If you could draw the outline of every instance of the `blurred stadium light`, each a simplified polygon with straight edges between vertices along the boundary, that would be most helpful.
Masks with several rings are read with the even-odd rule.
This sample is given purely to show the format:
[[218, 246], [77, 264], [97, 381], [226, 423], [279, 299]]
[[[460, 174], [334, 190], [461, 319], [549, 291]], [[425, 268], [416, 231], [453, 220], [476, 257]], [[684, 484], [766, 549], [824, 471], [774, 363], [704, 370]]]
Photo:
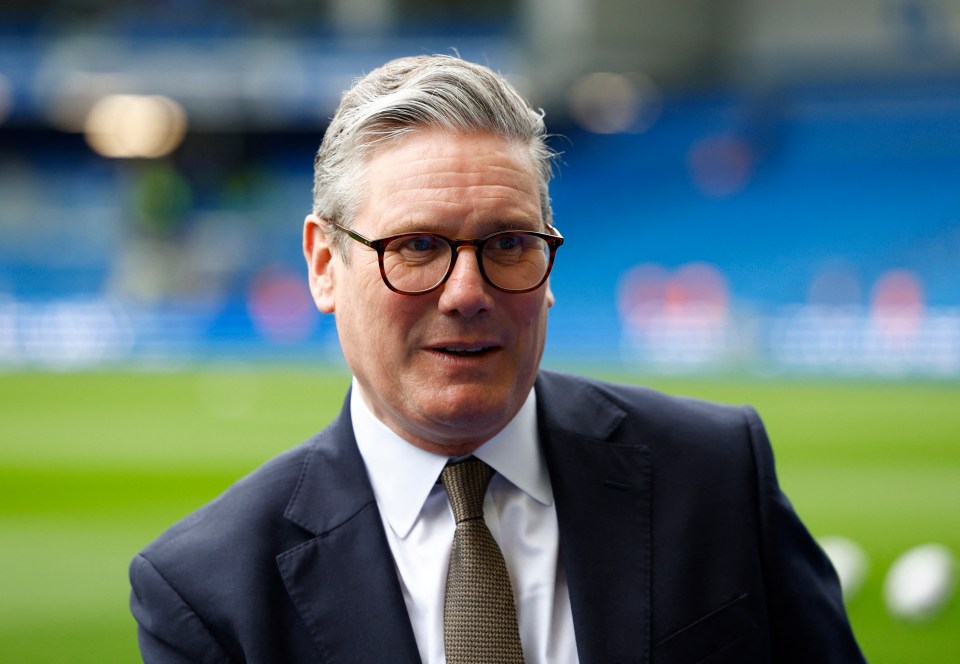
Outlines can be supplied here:
[[[666, 371], [742, 368], [807, 372], [960, 375], [960, 48], [960, 3], [943, 0], [670, 0], [498, 0], [487, 3], [392, 0], [269, 3], [264, 0], [148, 2], [13, 0], [0, 9], [0, 366], [34, 366], [207, 357], [312, 355], [335, 344], [331, 322], [316, 314], [292, 283], [300, 273], [299, 226], [310, 205], [311, 159], [340, 92], [356, 77], [398, 54], [454, 51], [502, 71], [543, 108], [563, 157], [553, 194], [557, 222], [568, 238], [552, 278], [556, 294], [548, 361], [604, 361]], [[724, 299], [707, 303], [685, 278], [697, 269]], [[649, 301], [636, 275], [657, 270], [665, 292]]]
[[108, 95], [95, 102], [88, 113], [84, 126], [84, 131], [87, 141], [96, 152], [107, 157], [130, 158], [154, 158], [166, 156], [180, 145], [187, 130], [187, 117], [181, 105], [172, 99], [158, 95]]

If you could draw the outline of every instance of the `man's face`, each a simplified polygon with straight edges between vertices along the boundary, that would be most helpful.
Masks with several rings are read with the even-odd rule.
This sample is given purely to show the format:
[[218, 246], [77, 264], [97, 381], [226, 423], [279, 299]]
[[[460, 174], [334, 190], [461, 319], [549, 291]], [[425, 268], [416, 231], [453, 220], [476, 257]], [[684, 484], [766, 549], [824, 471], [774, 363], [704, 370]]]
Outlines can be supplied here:
[[[462, 248], [448, 282], [428, 295], [407, 296], [390, 291], [381, 279], [376, 252], [350, 239], [348, 265], [330, 247], [321, 225], [313, 215], [306, 219], [304, 249], [310, 267], [312, 292], [321, 312], [334, 312], [342, 349], [372, 412], [411, 444], [442, 454], [466, 454], [497, 433], [517, 413], [533, 385], [545, 342], [548, 309], [554, 300], [547, 284], [528, 294], [506, 294], [482, 280], [474, 248]], [[396, 144], [373, 153], [366, 163], [365, 199], [352, 229], [370, 240], [412, 231], [436, 232], [451, 238], [479, 238], [503, 229], [543, 230], [536, 171], [525, 146], [488, 133], [460, 134], [439, 130], [418, 130]]]

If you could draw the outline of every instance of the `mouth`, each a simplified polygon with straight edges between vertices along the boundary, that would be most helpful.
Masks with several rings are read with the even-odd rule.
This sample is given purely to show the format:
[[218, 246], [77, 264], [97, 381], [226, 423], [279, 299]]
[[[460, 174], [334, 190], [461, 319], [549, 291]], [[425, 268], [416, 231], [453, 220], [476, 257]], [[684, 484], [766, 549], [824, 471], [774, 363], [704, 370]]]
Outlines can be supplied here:
[[434, 352], [453, 357], [469, 358], [476, 357], [482, 357], [499, 350], [499, 346], [493, 345], [464, 345], [450, 344], [437, 346], [431, 348]]

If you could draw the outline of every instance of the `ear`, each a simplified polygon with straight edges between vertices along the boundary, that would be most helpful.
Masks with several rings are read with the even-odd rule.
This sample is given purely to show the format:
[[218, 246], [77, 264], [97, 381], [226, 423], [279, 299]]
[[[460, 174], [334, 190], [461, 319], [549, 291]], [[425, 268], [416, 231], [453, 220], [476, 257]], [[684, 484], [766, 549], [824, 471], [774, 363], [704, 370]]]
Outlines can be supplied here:
[[323, 313], [333, 313], [335, 308], [334, 283], [335, 265], [336, 261], [333, 255], [331, 244], [332, 239], [327, 232], [323, 221], [311, 213], [304, 219], [303, 240], [303, 248], [304, 256], [308, 266], [308, 275], [310, 292], [318, 309]]

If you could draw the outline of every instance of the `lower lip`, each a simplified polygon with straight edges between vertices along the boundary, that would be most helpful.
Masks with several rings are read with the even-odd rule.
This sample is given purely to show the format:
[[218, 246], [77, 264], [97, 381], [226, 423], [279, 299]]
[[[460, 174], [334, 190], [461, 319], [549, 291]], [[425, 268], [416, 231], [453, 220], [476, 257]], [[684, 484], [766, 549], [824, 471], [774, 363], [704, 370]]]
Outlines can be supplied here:
[[492, 348], [481, 353], [465, 354], [456, 354], [444, 352], [434, 349], [429, 349], [432, 356], [455, 365], [473, 365], [487, 361], [499, 354], [500, 348]]

